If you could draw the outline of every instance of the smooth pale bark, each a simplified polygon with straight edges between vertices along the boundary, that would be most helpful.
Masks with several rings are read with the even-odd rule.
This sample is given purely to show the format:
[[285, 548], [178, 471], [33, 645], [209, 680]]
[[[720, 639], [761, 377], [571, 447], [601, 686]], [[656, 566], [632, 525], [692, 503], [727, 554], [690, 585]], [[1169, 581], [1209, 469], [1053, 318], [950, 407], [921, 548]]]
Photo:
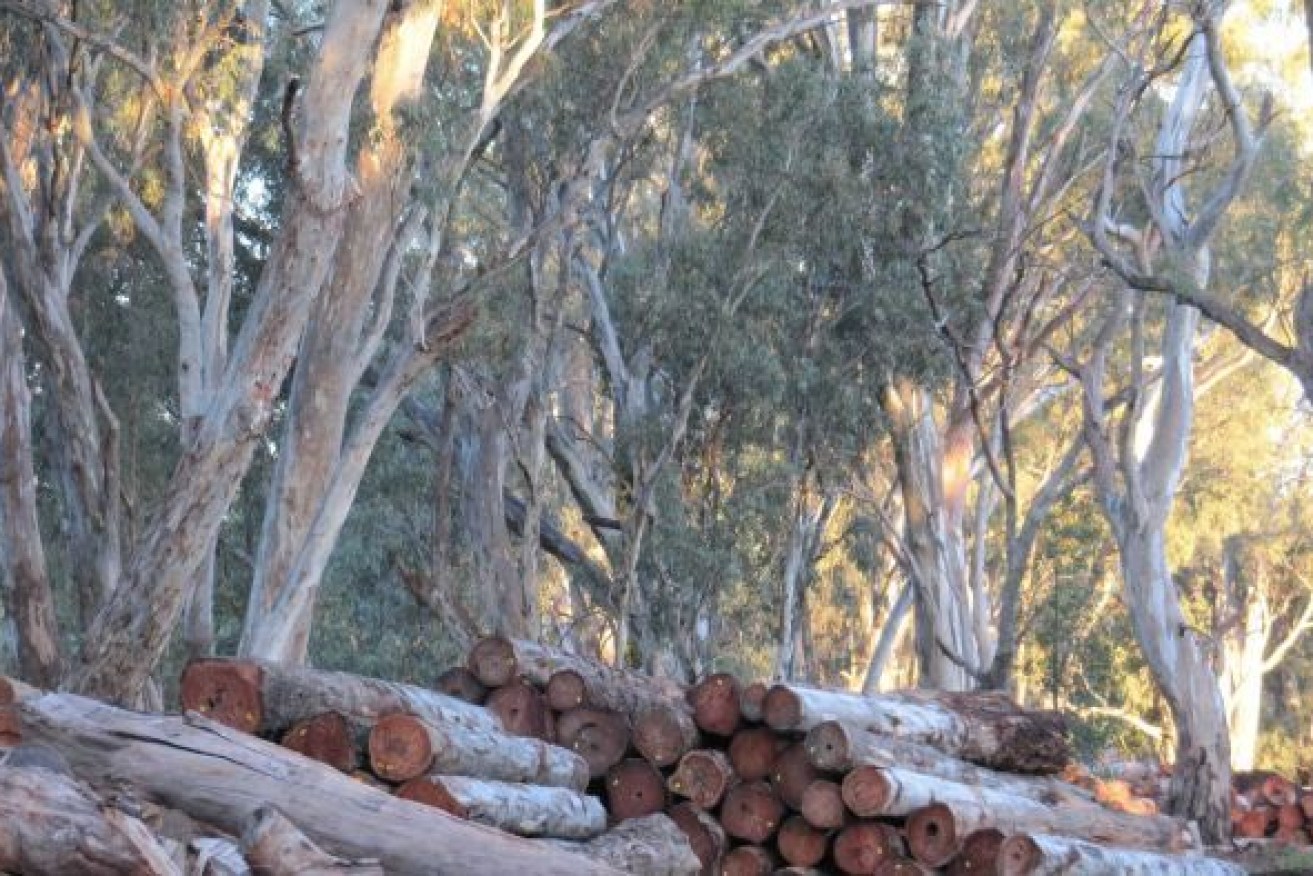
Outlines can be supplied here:
[[354, 184], [346, 171], [347, 129], [357, 87], [364, 76], [388, 5], [380, 0], [335, 4], [324, 26], [318, 58], [305, 89], [296, 136], [293, 181], [282, 216], [279, 235], [268, 258], [221, 383], [175, 469], [160, 508], [139, 543], [118, 587], [89, 630], [80, 665], [70, 680], [70, 687], [111, 701], [126, 702], [138, 696], [163, 653], [181, 612], [190, 598], [197, 573], [251, 461], [256, 443], [268, 424], [279, 389], [293, 361], [295, 347], [313, 300], [327, 278]]
[[326, 852], [351, 859], [377, 859], [389, 874], [478, 874], [533, 873], [545, 876], [580, 876], [617, 873], [614, 869], [453, 818], [430, 807], [401, 800], [277, 746], [198, 717], [153, 716], [130, 712], [74, 695], [58, 694], [30, 700], [21, 705], [25, 736], [52, 746], [65, 756], [78, 774], [94, 780], [124, 782], [170, 807], [233, 834], [240, 834], [259, 807], [270, 805], [295, 816], [295, 825]]
[[462, 818], [522, 837], [547, 837], [578, 840], [590, 839], [606, 831], [607, 813], [599, 799], [567, 788], [513, 783], [471, 777], [430, 775], [408, 782], [398, 790], [399, 796], [437, 806]]
[[5, 615], [16, 631], [17, 672], [35, 684], [48, 688], [56, 686], [62, 669], [54, 602], [39, 525], [36, 492], [37, 483], [31, 443], [31, 393], [27, 383], [26, 364], [18, 320], [5, 281], [4, 270], [0, 267], [0, 456], [4, 461], [0, 466], [0, 586], [3, 590]]
[[1197, 855], [1167, 855], [1110, 847], [1067, 837], [1019, 833], [1003, 841], [997, 865], [1000, 876], [1100, 876], [1113, 873], [1135, 876], [1240, 876], [1246, 872], [1245, 868], [1226, 862]]
[[633, 876], [694, 876], [702, 871], [702, 866], [683, 833], [670, 818], [661, 813], [624, 821], [597, 837], [585, 842], [543, 841], [557, 847], [616, 868]]

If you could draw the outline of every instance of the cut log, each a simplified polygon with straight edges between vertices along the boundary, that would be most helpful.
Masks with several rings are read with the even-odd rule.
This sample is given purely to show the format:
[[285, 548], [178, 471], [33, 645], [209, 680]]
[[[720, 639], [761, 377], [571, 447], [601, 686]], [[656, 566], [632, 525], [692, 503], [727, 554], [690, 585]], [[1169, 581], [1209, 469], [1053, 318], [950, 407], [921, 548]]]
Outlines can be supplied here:
[[1250, 810], [1242, 812], [1239, 818], [1233, 821], [1233, 830], [1237, 836], [1245, 838], [1262, 838], [1268, 835], [1270, 831], [1275, 829], [1276, 818], [1273, 810], [1266, 806], [1260, 806]]
[[546, 740], [550, 739], [548, 719], [549, 712], [545, 698], [535, 687], [522, 680], [513, 681], [491, 692], [485, 703], [486, 708], [496, 716], [506, 733], [516, 736]]
[[371, 722], [389, 713], [402, 712], [415, 714], [434, 724], [453, 724], [474, 729], [501, 730], [499, 720], [488, 710], [424, 688], [344, 673], [317, 670], [265, 661], [206, 658], [191, 661], [183, 672], [180, 693], [183, 709], [198, 712], [237, 730], [264, 735], [281, 735], [297, 722], [330, 710]]
[[774, 835], [785, 815], [785, 807], [769, 784], [761, 781], [736, 785], [726, 795], [720, 811], [721, 824], [728, 835], [752, 844], [763, 844]]
[[1166, 816], [1132, 816], [1100, 808], [1050, 806], [995, 790], [987, 786], [968, 786], [905, 770], [862, 767], [847, 774], [842, 784], [842, 793], [849, 810], [859, 816], [909, 815], [916, 810], [934, 803], [943, 803], [952, 811], [959, 835], [981, 828], [994, 827], [1008, 833], [1032, 830], [1137, 848], [1174, 852], [1196, 847], [1198, 840], [1185, 822]]
[[1055, 777], [1013, 775], [987, 769], [945, 753], [930, 745], [883, 734], [873, 733], [840, 721], [824, 721], [807, 732], [805, 744], [812, 763], [819, 769], [841, 773], [847, 773], [861, 766], [888, 768], [897, 767], [968, 785], [988, 785], [1002, 791], [1049, 805], [1096, 805], [1089, 791]]
[[588, 842], [551, 841], [554, 845], [616, 868], [634, 876], [695, 876], [702, 871], [702, 865], [687, 839], [672, 819], [660, 813], [627, 820]]
[[262, 740], [255, 739], [197, 715], [180, 717], [142, 715], [69, 694], [52, 694], [24, 702], [20, 707], [25, 736], [56, 747], [79, 775], [90, 779], [130, 784], [149, 797], [232, 834], [240, 833], [256, 808], [268, 804], [295, 815], [297, 824], [314, 842], [331, 854], [353, 859], [378, 859], [389, 874], [429, 874], [441, 872], [498, 876], [509, 873], [563, 876], [617, 873], [613, 868], [455, 819], [424, 806], [390, 796]]
[[488, 690], [469, 669], [462, 667], [453, 667], [440, 674], [433, 687], [438, 691], [452, 697], [478, 706], [484, 703], [488, 694]]
[[916, 860], [932, 868], [943, 867], [959, 853], [959, 837], [953, 812], [943, 804], [935, 803], [916, 810], [908, 818], [904, 831], [909, 852]]
[[992, 828], [987, 828], [971, 832], [964, 838], [960, 852], [947, 869], [948, 876], [980, 876], [997, 873], [997, 863], [1002, 843], [1005, 837], [1002, 832]]
[[1281, 806], [1277, 811], [1277, 823], [1278, 829], [1285, 829], [1292, 830], [1302, 828], [1306, 822], [1303, 810], [1296, 802]]
[[792, 865], [803, 867], [812, 867], [820, 863], [828, 852], [830, 844], [828, 834], [812, 826], [799, 815], [787, 817], [780, 827], [776, 840], [777, 849], [786, 862]]
[[682, 757], [676, 770], [667, 780], [667, 786], [673, 793], [687, 798], [700, 808], [708, 810], [716, 807], [736, 778], [730, 760], [724, 752], [710, 749], [701, 749], [688, 752]]
[[659, 768], [675, 764], [682, 755], [699, 744], [699, 736], [691, 715], [683, 705], [662, 705], [658, 704], [643, 709], [634, 716], [633, 745], [640, 754]]
[[810, 784], [804, 793], [800, 810], [803, 817], [813, 826], [821, 830], [836, 830], [841, 828], [848, 822], [848, 812], [841, 793], [841, 787], [838, 783], [823, 779], [817, 779]]
[[584, 706], [587, 702], [587, 692], [586, 683], [582, 675], [571, 669], [563, 669], [553, 673], [549, 679], [545, 689], [548, 706], [552, 709], [561, 712]]
[[740, 687], [736, 677], [729, 673], [716, 673], [707, 677], [689, 690], [687, 698], [692, 709], [695, 723], [702, 731], [715, 735], [725, 737], [731, 736], [738, 728], [742, 720], [740, 700]]
[[461, 776], [444, 776], [430, 775], [411, 780], [398, 788], [397, 797], [437, 807], [458, 817], [524, 837], [547, 837], [581, 840], [597, 836], [606, 829], [607, 813], [598, 799], [564, 788], [501, 782]]
[[719, 866], [727, 846], [726, 836], [720, 822], [708, 813], [687, 802], [670, 807], [667, 814], [683, 833], [701, 864], [701, 873], [705, 876], [719, 876]]
[[1167, 855], [1104, 846], [1072, 838], [1031, 834], [1019, 834], [1008, 837], [1002, 844], [998, 861], [999, 876], [1055, 876], [1059, 874], [1076, 874], [1080, 876], [1094, 876], [1098, 874], [1124, 874], [1128, 876], [1243, 876], [1246, 870], [1233, 864], [1198, 855]]
[[360, 767], [362, 751], [370, 733], [368, 724], [360, 721], [352, 721], [338, 712], [325, 712], [296, 723], [283, 736], [281, 744], [285, 747], [349, 774], [354, 772]]
[[250, 866], [262, 876], [336, 876], [341, 873], [350, 876], [383, 876], [384, 872], [380, 865], [373, 861], [349, 861], [329, 854], [318, 847], [290, 821], [273, 807], [261, 807], [253, 813], [241, 836], [241, 849]]
[[21, 723], [16, 705], [5, 705], [0, 707], [0, 749], [11, 748], [20, 744], [22, 740]]
[[748, 722], [757, 723], [763, 721], [763, 706], [769, 687], [763, 682], [757, 681], [742, 687], [740, 693], [740, 709], [743, 720]]
[[765, 721], [776, 730], [808, 731], [825, 721], [836, 720], [876, 733], [922, 742], [971, 762], [1008, 772], [1043, 774], [1060, 772], [1072, 758], [1065, 721], [1058, 712], [1023, 710], [1004, 695], [994, 692], [956, 693], [921, 691], [867, 696], [807, 688], [794, 685], [775, 685], [768, 693], [763, 708]]
[[1299, 789], [1293, 782], [1279, 775], [1271, 774], [1264, 779], [1261, 786], [1261, 792], [1264, 799], [1274, 807], [1280, 807], [1297, 802]]
[[916, 861], [902, 856], [894, 856], [881, 863], [874, 872], [874, 876], [927, 876], [936, 872]]
[[792, 809], [800, 811], [804, 794], [811, 783], [822, 777], [811, 761], [804, 745], [800, 743], [795, 743], [782, 750], [771, 772], [770, 780], [781, 800]]
[[0, 706], [13, 705], [25, 699], [42, 694], [42, 690], [27, 684], [16, 678], [0, 675]]
[[737, 775], [745, 781], [755, 781], [769, 778], [779, 754], [788, 746], [788, 742], [769, 728], [759, 727], [740, 730], [731, 739], [728, 752], [732, 764]]
[[434, 725], [410, 715], [394, 714], [380, 719], [370, 733], [368, 743], [371, 766], [379, 777], [389, 781], [402, 782], [427, 774], [468, 776], [495, 780], [561, 787], [581, 792], [587, 786], [589, 775], [587, 764], [579, 755], [537, 739], [513, 736], [497, 731], [478, 731], [454, 725]]
[[481, 639], [475, 643], [468, 654], [467, 667], [479, 682], [489, 688], [498, 688], [510, 682], [517, 674], [517, 658], [514, 642], [499, 636], [494, 636]]
[[31, 876], [66, 876], [70, 874], [114, 876], [125, 873], [147, 876], [181, 876], [174, 862], [144, 824], [123, 812], [105, 806], [73, 778], [44, 768], [0, 766], [0, 872], [22, 873]]
[[591, 778], [599, 778], [623, 759], [629, 747], [630, 733], [628, 721], [624, 716], [614, 712], [581, 707], [561, 713], [556, 720], [556, 743], [582, 757], [587, 764]]
[[874, 821], [859, 821], [849, 825], [839, 832], [833, 843], [833, 856], [835, 864], [841, 872], [855, 876], [864, 876], [875, 873], [881, 864], [897, 853], [891, 842], [888, 826]]
[[770, 876], [776, 868], [775, 856], [766, 848], [754, 845], [745, 845], [734, 849], [724, 856], [721, 871], [722, 876]]
[[607, 807], [613, 819], [617, 821], [641, 817], [663, 811], [666, 805], [666, 792], [663, 776], [653, 765], [642, 759], [630, 758], [619, 763], [609, 771], [605, 780]]

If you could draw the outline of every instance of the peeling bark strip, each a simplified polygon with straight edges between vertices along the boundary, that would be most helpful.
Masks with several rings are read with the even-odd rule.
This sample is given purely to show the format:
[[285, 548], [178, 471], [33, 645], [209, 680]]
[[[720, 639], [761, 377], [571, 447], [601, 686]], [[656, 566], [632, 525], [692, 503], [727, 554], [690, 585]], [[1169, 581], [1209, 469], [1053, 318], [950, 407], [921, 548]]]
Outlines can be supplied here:
[[498, 731], [476, 730], [453, 724], [432, 724], [412, 715], [394, 714], [379, 719], [369, 736], [370, 763], [379, 778], [401, 783], [428, 773], [560, 787], [582, 792], [588, 784], [589, 770], [584, 759], [572, 752], [536, 739], [512, 736]]
[[582, 840], [597, 836], [606, 829], [607, 813], [598, 799], [566, 788], [519, 784], [467, 777], [431, 775], [408, 781], [397, 790], [397, 797], [439, 808], [457, 817], [523, 837], [547, 837]]
[[375, 861], [348, 861], [326, 853], [306, 837], [294, 824], [272, 807], [262, 807], [254, 812], [249, 823], [241, 835], [242, 854], [255, 872], [265, 876], [384, 876], [383, 868]]
[[945, 805], [954, 815], [958, 836], [980, 828], [994, 827], [1007, 832], [1039, 831], [1130, 847], [1172, 852], [1192, 849], [1198, 844], [1186, 822], [1166, 816], [1136, 816], [1090, 807], [1049, 806], [985, 786], [968, 786], [901, 769], [861, 767], [844, 777], [841, 793], [850, 811], [860, 817], [912, 815], [916, 810], [936, 803]]
[[1010, 772], [1046, 774], [1059, 772], [1072, 759], [1065, 721], [1060, 713], [1022, 709], [1004, 695], [992, 692], [967, 693], [911, 692], [867, 696], [787, 685], [775, 685], [768, 693], [763, 708], [766, 724], [779, 731], [808, 731], [825, 721], [838, 720], [871, 732], [925, 743], [970, 762]]
[[0, 871], [42, 876], [117, 876], [126, 872], [140, 876], [180, 876], [180, 872], [146, 827], [136, 819], [104, 805], [70, 777], [46, 769], [0, 766]]
[[330, 710], [371, 722], [388, 713], [402, 712], [414, 714], [435, 725], [461, 727], [474, 731], [500, 732], [499, 720], [485, 709], [424, 688], [340, 672], [325, 671], [255, 660], [207, 658], [188, 663], [179, 686], [183, 709], [198, 712], [245, 733], [281, 734], [298, 722]]
[[684, 802], [668, 809], [667, 814], [686, 838], [701, 864], [701, 873], [705, 876], [718, 876], [720, 863], [727, 847], [726, 835], [719, 821], [713, 816], [690, 803]]
[[242, 832], [257, 809], [269, 804], [295, 816], [297, 826], [326, 852], [351, 859], [378, 859], [387, 873], [420, 876], [439, 873], [503, 876], [507, 873], [532, 873], [538, 876], [611, 876], [620, 872], [577, 856], [454, 819], [423, 806], [399, 799], [275, 746], [200, 717], [151, 716], [130, 712], [70, 694], [52, 694], [24, 702], [20, 707], [26, 737], [52, 746], [67, 758], [75, 771], [91, 780], [124, 782], [169, 807], [234, 834]]
[[628, 820], [588, 842], [543, 841], [558, 847], [623, 870], [633, 876], [694, 876], [701, 871], [700, 861], [673, 820], [665, 815], [655, 814], [646, 817]]
[[1130, 876], [1242, 876], [1246, 871], [1237, 865], [1204, 856], [1172, 856], [1107, 847], [1070, 838], [1032, 834], [1017, 834], [1006, 839], [1002, 844], [998, 860], [999, 876], [1091, 876], [1114, 873]]

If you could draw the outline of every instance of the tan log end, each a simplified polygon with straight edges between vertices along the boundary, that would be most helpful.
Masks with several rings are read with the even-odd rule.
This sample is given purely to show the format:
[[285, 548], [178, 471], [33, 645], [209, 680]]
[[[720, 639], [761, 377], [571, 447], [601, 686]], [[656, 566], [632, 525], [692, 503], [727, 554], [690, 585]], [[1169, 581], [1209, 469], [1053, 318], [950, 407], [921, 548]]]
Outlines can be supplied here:
[[548, 706], [552, 709], [561, 712], [587, 705], [588, 695], [586, 681], [580, 673], [572, 669], [562, 669], [553, 673], [549, 679], [545, 692]]
[[484, 703], [488, 695], [488, 688], [466, 667], [452, 667], [441, 674], [434, 683], [434, 689], [447, 695], [475, 705], [480, 705]]
[[828, 721], [820, 724], [810, 730], [806, 736], [805, 743], [811, 761], [818, 769], [835, 771], [847, 768], [850, 763], [851, 754], [849, 737], [843, 725], [836, 721]]
[[263, 726], [264, 712], [262, 698], [263, 670], [259, 665], [242, 661], [199, 659], [190, 662], [183, 671], [180, 684], [180, 699], [184, 711], [194, 711], [220, 723], [243, 732], [258, 733]]
[[771, 772], [770, 780], [777, 793], [786, 805], [795, 810], [801, 810], [803, 796], [808, 786], [822, 776], [813, 765], [803, 743], [793, 743], [781, 752]]
[[707, 810], [715, 808], [719, 803], [735, 778], [732, 766], [728, 758], [722, 751], [700, 749], [686, 753], [680, 760], [677, 768], [667, 781], [667, 786], [673, 793], [686, 798], [702, 809]]
[[838, 869], [845, 874], [873, 874], [880, 865], [895, 854], [885, 825], [869, 821], [852, 823], [840, 831], [833, 843], [833, 858]]
[[715, 735], [725, 737], [731, 736], [738, 728], [742, 721], [740, 698], [740, 686], [737, 679], [730, 673], [716, 673], [709, 676], [690, 689], [687, 698], [693, 710], [694, 721], [702, 731]]
[[997, 863], [1001, 847], [1005, 837], [1001, 831], [993, 828], [983, 828], [968, 834], [963, 841], [960, 852], [947, 869], [948, 876], [989, 876], [997, 871]]
[[784, 817], [785, 807], [770, 785], [764, 782], [753, 782], [735, 786], [726, 794], [720, 813], [722, 825], [728, 835], [746, 842], [756, 844], [764, 843], [777, 831]]
[[755, 781], [769, 778], [780, 753], [788, 744], [769, 728], [758, 727], [743, 729], [736, 733], [731, 740], [728, 751], [729, 757], [737, 775], [745, 781]]
[[403, 783], [396, 791], [396, 797], [440, 809], [450, 814], [463, 819], [468, 817], [467, 811], [443, 785], [439, 780], [429, 776], [422, 776]]
[[958, 837], [955, 819], [951, 810], [946, 806], [936, 803], [918, 809], [909, 816], [905, 828], [905, 833], [910, 852], [919, 861], [933, 868], [943, 867], [958, 854]]
[[746, 845], [736, 848], [724, 856], [721, 869], [721, 876], [770, 876], [775, 870], [775, 858], [768, 849], [754, 845]]
[[851, 812], [861, 817], [876, 816], [884, 813], [892, 795], [892, 789], [888, 780], [880, 768], [868, 766], [860, 766], [850, 772], [844, 777], [841, 787], [843, 800]]
[[778, 850], [785, 861], [792, 865], [802, 867], [812, 867], [818, 865], [825, 857], [829, 849], [829, 838], [827, 833], [814, 827], [800, 816], [794, 815], [787, 818], [780, 827], [776, 840]]
[[662, 775], [653, 765], [642, 759], [631, 758], [623, 761], [608, 771], [605, 781], [607, 806], [611, 816], [616, 822], [661, 812], [666, 806], [666, 790]]
[[285, 733], [281, 741], [283, 746], [315, 760], [329, 765], [345, 773], [353, 773], [359, 766], [359, 754], [355, 740], [355, 734], [347, 719], [338, 712], [325, 712], [297, 723]]
[[470, 650], [467, 660], [467, 666], [479, 682], [489, 688], [498, 688], [509, 683], [517, 674], [517, 659], [514, 645], [510, 640], [500, 636], [490, 636], [479, 640]]
[[486, 708], [497, 716], [506, 732], [513, 735], [548, 740], [550, 736], [548, 721], [549, 715], [545, 699], [539, 691], [527, 682], [517, 679], [493, 691], [487, 699]]
[[670, 808], [666, 813], [685, 836], [702, 866], [702, 874], [718, 874], [718, 866], [725, 852], [727, 843], [725, 833], [719, 822], [711, 815], [688, 802], [683, 802]]
[[848, 812], [842, 798], [841, 787], [837, 782], [818, 778], [809, 785], [803, 795], [800, 811], [808, 823], [821, 830], [836, 830], [842, 828], [848, 820]]
[[797, 729], [802, 724], [803, 708], [801, 700], [795, 691], [784, 685], [775, 685], [769, 689], [763, 701], [762, 712], [765, 723], [774, 729], [784, 731]]
[[382, 779], [393, 782], [405, 782], [420, 776], [426, 772], [433, 762], [434, 756], [430, 734], [422, 721], [413, 716], [399, 713], [385, 716], [379, 719], [370, 732], [368, 743], [370, 764], [375, 774]]

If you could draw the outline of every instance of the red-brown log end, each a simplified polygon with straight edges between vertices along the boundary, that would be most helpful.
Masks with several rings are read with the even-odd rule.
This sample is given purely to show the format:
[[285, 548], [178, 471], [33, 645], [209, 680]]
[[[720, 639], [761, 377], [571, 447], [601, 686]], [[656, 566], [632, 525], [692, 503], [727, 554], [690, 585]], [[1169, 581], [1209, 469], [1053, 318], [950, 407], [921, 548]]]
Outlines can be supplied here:
[[848, 735], [843, 725], [836, 721], [826, 721], [813, 728], [808, 732], [804, 743], [812, 762], [818, 769], [836, 771], [846, 769], [850, 762], [850, 748]]
[[889, 783], [882, 770], [871, 766], [860, 766], [846, 774], [842, 782], [841, 793], [844, 801], [850, 811], [862, 817], [883, 815], [892, 793]]
[[629, 757], [608, 771], [605, 782], [606, 788], [607, 808], [613, 820], [617, 822], [661, 812], [666, 807], [666, 792], [663, 778], [659, 770], [643, 759]]
[[952, 812], [946, 805], [936, 803], [918, 809], [909, 816], [905, 828], [905, 833], [910, 852], [919, 861], [935, 868], [944, 866], [957, 855], [959, 849], [956, 822]]
[[729, 673], [716, 673], [707, 677], [688, 691], [687, 699], [693, 710], [694, 721], [699, 728], [705, 732], [724, 737], [731, 736], [741, 724], [740, 686], [735, 676]]
[[1306, 817], [1313, 821], [1313, 793], [1305, 793], [1301, 798], [1299, 804]]
[[338, 712], [326, 712], [311, 717], [296, 724], [285, 733], [281, 741], [283, 746], [315, 760], [329, 765], [345, 773], [351, 773], [359, 767], [359, 754], [355, 740], [355, 735], [347, 719]]
[[396, 790], [396, 797], [437, 808], [463, 819], [467, 817], [467, 811], [445, 788], [439, 780], [427, 776], [423, 776], [407, 781]]
[[513, 735], [548, 740], [550, 736], [548, 729], [548, 709], [543, 695], [532, 685], [520, 679], [516, 679], [492, 692], [486, 701], [486, 708], [497, 716], [506, 732]]
[[726, 846], [726, 838], [723, 830], [716, 819], [687, 801], [671, 807], [666, 813], [689, 841], [690, 846], [702, 865], [702, 873], [711, 876], [718, 873], [717, 868], [724, 854]]
[[780, 827], [776, 842], [781, 856], [790, 864], [801, 867], [812, 867], [820, 863], [825, 857], [829, 849], [829, 838], [825, 832], [817, 829], [800, 816], [795, 815], [786, 819]]
[[1263, 806], [1243, 812], [1238, 820], [1234, 824], [1234, 833], [1240, 837], [1249, 838], [1261, 838], [1267, 836], [1270, 829], [1274, 828], [1276, 819], [1273, 811], [1270, 807]]
[[421, 720], [411, 715], [396, 713], [381, 717], [370, 732], [368, 743], [370, 764], [375, 774], [386, 781], [403, 782], [423, 775], [432, 764], [435, 755], [429, 733]]
[[1282, 806], [1278, 809], [1277, 816], [1278, 829], [1297, 829], [1303, 827], [1306, 820], [1304, 812], [1299, 803], [1290, 803]]
[[481, 705], [485, 702], [488, 695], [488, 688], [466, 667], [452, 667], [441, 674], [433, 685], [436, 690], [454, 698], [477, 705]]
[[1281, 776], [1273, 774], [1265, 778], [1262, 784], [1262, 797], [1274, 807], [1278, 807], [1297, 802], [1298, 796], [1298, 788], [1293, 782]]
[[753, 782], [735, 786], [726, 794], [720, 812], [721, 822], [727, 834], [743, 841], [756, 844], [764, 843], [775, 833], [784, 817], [785, 807], [769, 784], [762, 782]]
[[730, 761], [723, 752], [706, 749], [690, 751], [682, 757], [676, 770], [667, 780], [667, 786], [673, 793], [687, 798], [704, 810], [712, 809], [719, 804], [735, 777]]
[[580, 755], [588, 765], [590, 778], [600, 778], [623, 759], [630, 743], [630, 732], [627, 719], [614, 712], [585, 708], [578, 708], [560, 714], [555, 720], [556, 744]]
[[795, 810], [801, 810], [803, 797], [808, 786], [822, 776], [812, 763], [805, 747], [802, 743], [793, 743], [781, 752], [771, 772], [771, 781], [777, 793], [786, 805]]
[[644, 757], [658, 767], [666, 767], [674, 764], [697, 743], [696, 727], [690, 714], [672, 706], [656, 706], [645, 710], [635, 720], [632, 738], [635, 749]]
[[545, 692], [548, 706], [552, 709], [562, 712], [583, 706], [587, 703], [587, 686], [583, 677], [577, 672], [571, 669], [564, 669], [554, 672], [549, 679]]
[[257, 664], [243, 661], [207, 659], [192, 660], [185, 668], [180, 681], [180, 699], [184, 711], [194, 711], [220, 723], [243, 732], [255, 734], [262, 728], [264, 714], [262, 699], [263, 669]]
[[959, 854], [950, 864], [947, 870], [948, 876], [991, 876], [996, 872], [1001, 846], [1005, 838], [1002, 832], [994, 828], [981, 828], [967, 835], [963, 842]]
[[842, 798], [841, 789], [838, 783], [823, 779], [818, 779], [809, 784], [803, 795], [800, 811], [805, 819], [813, 826], [822, 830], [836, 830], [842, 828], [848, 820], [848, 813]]
[[490, 636], [479, 640], [471, 649], [467, 658], [467, 666], [479, 682], [489, 688], [497, 688], [507, 684], [517, 675], [517, 661], [514, 645], [510, 640], [500, 636]]
[[1023, 834], [1018, 834], [1006, 838], [1000, 846], [997, 862], [997, 871], [1000, 876], [1027, 876], [1039, 869], [1043, 862], [1043, 854], [1039, 847], [1030, 837]]
[[789, 744], [769, 728], [758, 727], [741, 730], [731, 739], [728, 751], [729, 756], [736, 773], [745, 781], [755, 781], [769, 778], [780, 752]]
[[22, 740], [21, 723], [16, 706], [3, 704], [0, 708], [0, 747], [10, 748], [19, 745]]
[[802, 719], [802, 703], [797, 694], [787, 686], [775, 685], [768, 690], [762, 705], [762, 712], [765, 723], [774, 729], [780, 731], [787, 731], [799, 729]]
[[740, 709], [743, 720], [754, 723], [761, 722], [763, 718], [763, 711], [764, 701], [768, 691], [768, 686], [763, 682], [757, 681], [742, 687], [740, 693]]
[[0, 706], [7, 706], [15, 703], [18, 699], [18, 687], [7, 677], [0, 674]]
[[755, 845], [745, 845], [737, 848], [726, 854], [722, 862], [721, 872], [722, 876], [769, 876], [775, 871], [775, 859], [769, 850]]
[[885, 826], [875, 822], [865, 821], [851, 824], [840, 831], [833, 843], [833, 855], [835, 864], [844, 874], [873, 874], [880, 865], [894, 855]]

